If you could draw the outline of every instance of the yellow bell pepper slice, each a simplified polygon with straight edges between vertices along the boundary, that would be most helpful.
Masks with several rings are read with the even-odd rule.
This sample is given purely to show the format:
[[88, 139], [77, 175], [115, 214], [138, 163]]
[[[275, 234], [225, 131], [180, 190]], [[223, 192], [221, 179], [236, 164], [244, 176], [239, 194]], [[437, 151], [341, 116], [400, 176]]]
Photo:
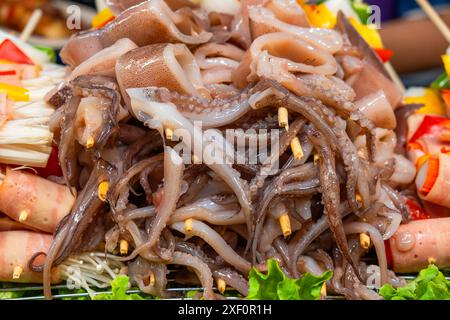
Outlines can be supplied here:
[[22, 101], [26, 102], [30, 100], [29, 93], [27, 89], [20, 87], [7, 84], [3, 83], [0, 83], [0, 93], [6, 93], [10, 99], [17, 101]]
[[361, 23], [352, 17], [350, 17], [349, 20], [350, 22], [358, 32], [371, 47], [375, 49], [380, 49], [384, 48], [381, 37], [375, 25], [365, 25]]
[[332, 28], [336, 25], [337, 19], [336, 15], [332, 11], [327, 8], [325, 4], [321, 3], [323, 4], [318, 5], [314, 5], [306, 4], [302, 5], [303, 8], [307, 16], [308, 20], [312, 26], [320, 28]]
[[96, 15], [93, 19], [91, 23], [93, 28], [100, 28], [107, 24], [108, 22], [112, 21], [115, 17], [109, 8], [105, 8]]
[[445, 106], [437, 93], [433, 90], [429, 88], [415, 88], [407, 91], [403, 100], [404, 104], [424, 104], [424, 106], [416, 112], [422, 114], [446, 115], [446, 111]]
[[442, 55], [442, 58], [447, 75], [450, 76], [450, 54], [444, 54], [446, 55]]

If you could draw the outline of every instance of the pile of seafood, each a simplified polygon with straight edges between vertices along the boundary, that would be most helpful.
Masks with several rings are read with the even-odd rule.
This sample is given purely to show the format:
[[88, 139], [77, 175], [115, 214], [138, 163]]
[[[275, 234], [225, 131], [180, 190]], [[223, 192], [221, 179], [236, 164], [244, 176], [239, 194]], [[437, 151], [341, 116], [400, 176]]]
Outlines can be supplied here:
[[378, 288], [387, 283], [397, 286], [404, 284], [390, 269], [402, 261], [402, 251], [391, 250], [395, 259], [388, 259], [385, 245], [409, 215], [403, 196], [415, 178], [417, 168], [404, 155], [402, 141], [397, 141], [395, 109], [401, 106], [402, 92], [392, 81], [379, 58], [340, 12], [334, 30], [311, 27], [301, 6], [291, 0], [243, 0], [235, 13], [208, 12], [184, 0], [151, 0], [147, 1], [108, 1], [116, 18], [104, 26], [74, 35], [61, 52], [61, 58], [70, 68], [65, 80], [47, 94], [46, 101], [56, 109], [49, 122], [57, 145], [62, 177], [48, 177], [59, 187], [58, 223], [52, 226], [54, 238], [42, 252], [33, 256], [29, 264], [31, 273], [42, 274], [46, 297], [51, 297], [51, 286], [59, 269], [70, 257], [89, 252], [104, 252], [144, 293], [167, 298], [168, 270], [176, 270], [175, 279], [178, 284], [199, 283], [204, 289], [203, 298], [219, 300], [222, 296], [213, 290], [215, 280], [221, 280], [244, 296], [248, 294], [248, 274], [252, 267], [265, 272], [268, 258], [276, 258], [286, 276], [295, 278], [307, 272], [319, 274], [331, 269], [334, 275], [328, 286], [328, 291], [352, 299], [381, 299], [376, 290], [367, 286], [369, 265], [364, 258], [370, 251], [375, 253]]

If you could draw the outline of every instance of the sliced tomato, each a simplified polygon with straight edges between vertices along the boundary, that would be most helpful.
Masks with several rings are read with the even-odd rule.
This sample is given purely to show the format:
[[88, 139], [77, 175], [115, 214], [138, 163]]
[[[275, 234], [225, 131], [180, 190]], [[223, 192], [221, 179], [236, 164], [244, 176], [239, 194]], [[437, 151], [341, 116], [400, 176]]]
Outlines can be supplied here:
[[5, 39], [0, 45], [0, 59], [9, 61], [20, 64], [34, 65], [34, 62], [18, 47], [14, 44], [14, 42], [9, 39]]

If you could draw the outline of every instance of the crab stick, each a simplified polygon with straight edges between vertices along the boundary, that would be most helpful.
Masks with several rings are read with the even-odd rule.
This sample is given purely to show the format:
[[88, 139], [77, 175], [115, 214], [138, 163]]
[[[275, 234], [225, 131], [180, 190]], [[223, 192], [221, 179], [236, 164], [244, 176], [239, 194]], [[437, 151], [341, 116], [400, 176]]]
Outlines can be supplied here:
[[[28, 265], [31, 258], [36, 254], [40, 252], [47, 252], [52, 242], [53, 237], [51, 235], [39, 233], [31, 231], [5, 231], [0, 233], [0, 281], [9, 282], [34, 283], [42, 283], [42, 273], [32, 272]], [[60, 281], [60, 277], [57, 269], [53, 269], [52, 282], [56, 283]], [[44, 262], [45, 256], [35, 258], [34, 265], [39, 265]]]
[[392, 258], [391, 263], [395, 272], [404, 273], [408, 273], [417, 272], [427, 267], [431, 260], [440, 268], [445, 268], [450, 267], [450, 218], [439, 218], [437, 219], [428, 219], [412, 221], [407, 224], [401, 225], [393, 237], [388, 241], [387, 250], [387, 254]]
[[21, 171], [8, 168], [2, 180], [0, 180], [0, 211], [15, 220], [23, 224], [45, 232], [53, 233], [57, 225], [63, 217], [70, 213], [75, 200], [69, 188], [55, 183], [35, 175]]
[[441, 153], [441, 154], [430, 156], [425, 160], [419, 169], [416, 179], [416, 186], [420, 197], [425, 200], [445, 207], [450, 208], [450, 155]]

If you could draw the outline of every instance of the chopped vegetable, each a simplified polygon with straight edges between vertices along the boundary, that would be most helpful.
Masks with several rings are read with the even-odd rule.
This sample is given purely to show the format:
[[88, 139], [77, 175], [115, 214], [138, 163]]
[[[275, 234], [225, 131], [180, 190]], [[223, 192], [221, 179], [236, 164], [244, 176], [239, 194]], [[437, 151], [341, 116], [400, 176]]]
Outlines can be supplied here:
[[14, 42], [9, 39], [5, 39], [0, 45], [0, 59], [10, 61], [15, 63], [22, 64], [34, 65], [34, 62], [19, 48], [14, 44]]
[[360, 19], [363, 24], [367, 24], [367, 22], [370, 16], [369, 5], [365, 3], [361, 0], [353, 0], [352, 3], [353, 10], [356, 12]]
[[449, 109], [450, 111], [450, 90], [446, 89], [443, 89], [441, 93], [442, 98], [444, 101], [448, 111]]
[[390, 61], [394, 53], [393, 51], [383, 48], [376, 48], [374, 49], [377, 54], [381, 60], [385, 63]]
[[330, 11], [324, 3], [318, 5], [310, 4], [304, 4], [303, 8], [311, 25], [321, 28], [333, 28], [336, 24], [337, 18], [334, 12]]
[[42, 65], [49, 62], [50, 61], [47, 55], [46, 54], [23, 41], [16, 37], [10, 34], [0, 30], [0, 42], [5, 41], [3, 40], [8, 39], [11, 41], [25, 54], [34, 62]]
[[128, 276], [123, 275], [119, 275], [111, 282], [112, 290], [111, 288], [112, 293], [108, 294], [100, 294], [95, 296], [93, 300], [144, 300], [144, 298], [138, 294], [128, 294], [126, 293], [129, 288], [129, 280]]
[[36, 168], [39, 176], [46, 178], [49, 176], [58, 176], [58, 177], [62, 176], [62, 170], [59, 163], [58, 156], [58, 149], [55, 147], [53, 147], [49, 157], [49, 159], [45, 168]]
[[111, 21], [115, 19], [115, 17], [109, 8], [106, 8], [101, 11], [93, 18], [92, 23], [92, 27], [95, 28], [100, 28], [104, 26]]
[[449, 78], [448, 74], [447, 73], [443, 73], [431, 84], [430, 88], [434, 90], [439, 91], [443, 89], [450, 89]]
[[[352, 1], [350, 0], [328, 0], [324, 1], [320, 1], [319, 3], [324, 3], [328, 9], [332, 12], [337, 16], [338, 12], [341, 11], [348, 17], [354, 19], [359, 22], [361, 22], [358, 14], [354, 9], [352, 6]], [[307, 1], [311, 3], [313, 1]]]
[[250, 271], [249, 278], [249, 293], [247, 299], [254, 300], [319, 300], [322, 287], [324, 283], [332, 278], [332, 271], [328, 271], [318, 277], [308, 273], [297, 279], [287, 278], [279, 266], [277, 261], [273, 259], [269, 259], [267, 263], [268, 265], [268, 271], [266, 275], [259, 272], [254, 268]]
[[445, 107], [443, 104], [438, 92], [433, 89], [418, 87], [412, 87], [414, 88], [409, 88], [406, 92], [403, 100], [404, 104], [422, 104], [425, 106], [415, 112], [422, 114], [429, 114], [444, 115], [446, 114]]
[[16, 70], [9, 70], [5, 71], [0, 71], [0, 76], [15, 75], [17, 74]]
[[448, 54], [444, 54], [446, 55], [442, 55], [442, 59], [447, 75], [449, 75], [450, 73], [450, 55]]
[[20, 291], [7, 291], [5, 292], [0, 292], [0, 300], [13, 299], [19, 298], [23, 296], [24, 294], [24, 292]]
[[349, 20], [354, 27], [358, 32], [370, 46], [371, 47], [376, 49], [380, 49], [384, 48], [381, 37], [375, 25], [365, 25], [355, 19], [351, 17], [350, 16]]
[[6, 92], [8, 96], [8, 98], [12, 99], [16, 101], [29, 101], [30, 99], [28, 90], [22, 87], [12, 85], [4, 83], [0, 83], [0, 92]]
[[448, 118], [439, 116], [426, 115], [423, 120], [421, 124], [412, 137], [408, 143], [413, 143], [415, 142], [424, 135], [432, 133], [436, 128], [436, 126], [442, 126], [450, 121]]
[[36, 49], [40, 51], [41, 51], [47, 55], [50, 61], [50, 62], [55, 63], [57, 62], [57, 55], [54, 49], [49, 47], [41, 46], [35, 46]]
[[411, 199], [406, 199], [406, 204], [408, 208], [409, 214], [409, 218], [412, 220], [420, 220], [429, 219], [430, 215], [415, 201]]
[[410, 282], [406, 286], [399, 288], [395, 288], [388, 284], [384, 285], [380, 290], [380, 295], [386, 300], [450, 300], [450, 283], [435, 265], [430, 265], [428, 268], [421, 271], [416, 279]]

